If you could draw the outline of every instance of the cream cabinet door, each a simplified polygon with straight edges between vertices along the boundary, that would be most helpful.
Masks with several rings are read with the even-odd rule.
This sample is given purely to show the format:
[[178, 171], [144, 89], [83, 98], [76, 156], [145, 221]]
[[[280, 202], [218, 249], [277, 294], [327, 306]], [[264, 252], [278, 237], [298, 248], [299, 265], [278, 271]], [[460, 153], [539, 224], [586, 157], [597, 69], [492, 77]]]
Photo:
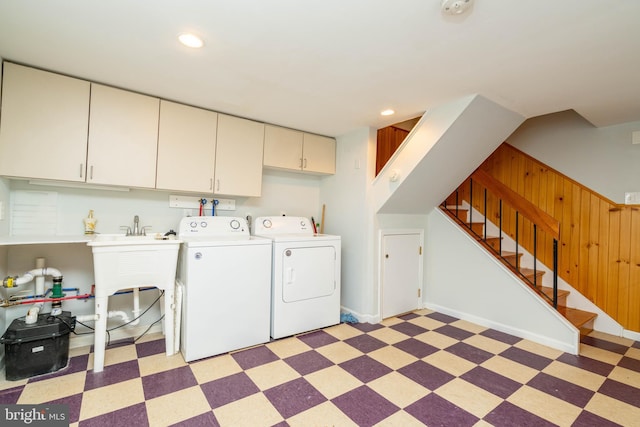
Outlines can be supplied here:
[[303, 171], [322, 174], [335, 174], [336, 156], [336, 139], [305, 133], [303, 147]]
[[159, 111], [159, 99], [131, 92], [97, 84], [91, 84], [91, 95], [89, 129], [87, 182], [92, 183], [147, 188], [155, 188], [157, 146]]
[[303, 133], [295, 130], [265, 124], [264, 155], [263, 165], [266, 167], [302, 171], [303, 161], [303, 155], [302, 151], [303, 143]]
[[89, 112], [90, 82], [80, 80], [11, 63], [5, 61], [3, 72], [2, 99], [2, 110], [0, 128], [0, 175], [70, 181], [85, 181], [87, 144], [87, 131]]
[[219, 114], [217, 134], [215, 170], [215, 184], [214, 193], [220, 195], [229, 195], [255, 197], [259, 197], [261, 193], [263, 155], [264, 135], [264, 124], [240, 118]]
[[206, 193], [213, 193], [217, 119], [218, 114], [214, 112], [189, 106], [161, 100], [160, 105], [160, 120], [159, 125], [156, 188], [160, 189]]

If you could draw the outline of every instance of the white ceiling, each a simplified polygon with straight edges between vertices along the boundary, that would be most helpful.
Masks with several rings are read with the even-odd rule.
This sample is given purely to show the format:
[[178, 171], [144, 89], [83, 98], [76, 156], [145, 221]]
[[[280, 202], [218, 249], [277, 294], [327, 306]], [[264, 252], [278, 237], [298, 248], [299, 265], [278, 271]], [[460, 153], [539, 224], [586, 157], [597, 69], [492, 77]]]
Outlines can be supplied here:
[[[598, 127], [640, 120], [640, 0], [476, 0], [471, 10], [463, 16], [442, 15], [439, 0], [180, 0], [0, 0], [0, 58], [218, 111], [335, 137], [364, 126], [378, 128], [422, 114], [427, 108], [476, 92], [528, 118], [572, 108]], [[175, 36], [183, 31], [195, 31], [205, 39], [205, 48], [192, 51], [179, 45]], [[381, 117], [378, 112], [388, 107], [397, 110], [396, 116]]]

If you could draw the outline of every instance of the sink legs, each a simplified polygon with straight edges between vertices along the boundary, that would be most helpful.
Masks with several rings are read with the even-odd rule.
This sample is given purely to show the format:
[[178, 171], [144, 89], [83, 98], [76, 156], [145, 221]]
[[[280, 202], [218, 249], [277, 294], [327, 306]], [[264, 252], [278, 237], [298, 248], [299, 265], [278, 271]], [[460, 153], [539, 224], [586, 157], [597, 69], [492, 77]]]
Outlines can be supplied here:
[[[104, 370], [107, 322], [108, 316], [108, 301], [109, 295], [104, 296], [95, 296], [95, 312], [97, 319], [95, 323], [94, 340], [94, 372], [101, 372]], [[170, 284], [158, 285], [159, 290], [164, 288], [165, 293], [163, 298], [164, 302], [162, 309], [164, 316], [163, 322], [165, 339], [165, 348], [167, 357], [175, 354], [174, 343], [174, 321], [175, 305], [174, 301], [175, 283], [171, 282]]]

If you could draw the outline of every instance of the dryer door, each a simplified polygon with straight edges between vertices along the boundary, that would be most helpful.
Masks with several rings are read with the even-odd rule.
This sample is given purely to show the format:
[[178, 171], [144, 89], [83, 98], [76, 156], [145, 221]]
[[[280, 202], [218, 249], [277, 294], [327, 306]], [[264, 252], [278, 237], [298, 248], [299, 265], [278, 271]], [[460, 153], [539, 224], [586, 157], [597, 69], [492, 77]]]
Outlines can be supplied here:
[[283, 269], [282, 286], [282, 296], [285, 303], [317, 298], [331, 295], [336, 289], [336, 249], [332, 246], [320, 246], [318, 247], [298, 247], [286, 248], [281, 252]]

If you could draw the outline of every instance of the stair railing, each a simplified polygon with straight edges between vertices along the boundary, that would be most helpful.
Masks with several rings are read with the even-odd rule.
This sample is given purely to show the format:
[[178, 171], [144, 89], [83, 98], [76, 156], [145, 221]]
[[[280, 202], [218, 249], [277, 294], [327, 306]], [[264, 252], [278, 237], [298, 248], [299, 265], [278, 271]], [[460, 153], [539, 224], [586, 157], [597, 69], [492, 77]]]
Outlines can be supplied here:
[[[560, 238], [560, 222], [487, 173], [478, 169], [468, 178], [468, 190], [464, 187], [465, 183], [455, 191], [455, 219], [466, 227], [484, 242], [485, 246], [494, 251], [506, 264], [510, 265], [503, 255], [502, 244], [504, 217], [503, 203], [514, 211], [514, 227], [513, 231], [515, 243], [515, 272], [532, 285], [544, 297], [551, 300], [554, 308], [558, 308], [558, 242]], [[552, 298], [540, 291], [537, 281], [538, 233], [539, 229], [552, 238], [553, 264], [552, 268], [553, 282]], [[521, 226], [520, 215], [531, 223], [533, 238], [533, 282], [522, 273], [519, 258], [519, 253], [521, 244], [519, 235]], [[488, 210], [488, 196], [497, 199], [498, 206], [496, 216], [498, 220], [498, 228], [499, 232], [497, 248], [487, 243], [487, 217], [492, 214]], [[472, 222], [474, 207], [484, 215], [484, 224], [482, 236], [473, 229]], [[459, 208], [461, 199], [467, 199], [470, 206], [468, 221], [462, 221], [459, 217]], [[478, 198], [474, 199], [474, 190], [477, 194], [474, 184], [481, 187], [482, 199]], [[443, 204], [445, 210], [452, 212], [445, 200]], [[476, 199], [483, 200], [474, 204]], [[464, 197], [467, 190], [469, 197]]]

